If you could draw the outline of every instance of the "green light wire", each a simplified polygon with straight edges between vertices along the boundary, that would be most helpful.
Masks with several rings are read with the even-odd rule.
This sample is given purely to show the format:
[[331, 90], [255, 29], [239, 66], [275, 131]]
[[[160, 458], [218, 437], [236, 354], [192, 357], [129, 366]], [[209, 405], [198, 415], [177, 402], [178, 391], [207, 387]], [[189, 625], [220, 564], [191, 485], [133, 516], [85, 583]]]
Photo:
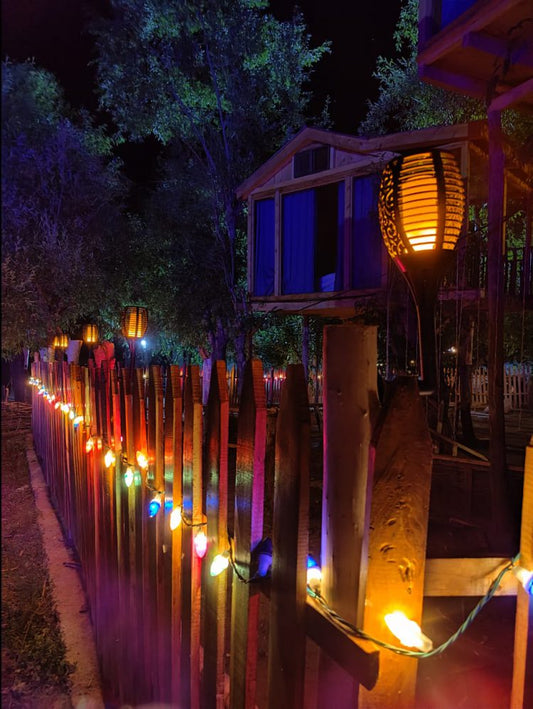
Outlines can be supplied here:
[[417, 658], [427, 658], [441, 654], [457, 640], [466, 630], [482, 609], [493, 597], [503, 578], [513, 567], [518, 561], [520, 554], [517, 554], [499, 573], [492, 582], [486, 594], [480, 600], [468, 615], [465, 620], [453, 635], [436, 648], [426, 652], [410, 650], [396, 646], [372, 637], [337, 614], [327, 603], [323, 597], [308, 586], [307, 593], [318, 602], [335, 623], [352, 634], [359, 638], [370, 641], [383, 648], [401, 655]]

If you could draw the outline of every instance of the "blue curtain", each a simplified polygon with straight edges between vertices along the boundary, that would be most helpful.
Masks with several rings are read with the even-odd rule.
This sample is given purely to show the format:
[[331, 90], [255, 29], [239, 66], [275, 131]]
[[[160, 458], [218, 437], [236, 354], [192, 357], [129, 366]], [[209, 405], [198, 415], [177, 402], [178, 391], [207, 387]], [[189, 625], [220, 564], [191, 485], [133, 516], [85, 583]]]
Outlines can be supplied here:
[[379, 178], [377, 174], [354, 179], [353, 201], [352, 264], [352, 288], [372, 288], [381, 286], [383, 244], [379, 225], [377, 204], [378, 200]]
[[309, 293], [314, 292], [314, 260], [316, 225], [315, 195], [313, 190], [307, 190], [287, 195], [283, 198], [282, 239], [282, 293], [286, 294], [295, 293]]
[[274, 198], [259, 201], [255, 202], [255, 220], [254, 285], [253, 291], [254, 295], [272, 295], [274, 290], [275, 246], [275, 207]]

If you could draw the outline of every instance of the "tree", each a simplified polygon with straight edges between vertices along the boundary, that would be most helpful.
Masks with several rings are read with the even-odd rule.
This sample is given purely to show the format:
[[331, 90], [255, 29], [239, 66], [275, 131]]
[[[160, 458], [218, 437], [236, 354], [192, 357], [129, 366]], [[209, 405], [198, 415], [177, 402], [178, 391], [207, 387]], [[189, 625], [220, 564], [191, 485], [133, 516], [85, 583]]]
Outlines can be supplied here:
[[[313, 68], [327, 49], [324, 45], [311, 50], [302, 17], [296, 14], [292, 22], [279, 22], [267, 12], [268, 4], [265, 0], [209, 0], [174, 2], [170, 0], [113, 0], [111, 17], [95, 24], [98, 78], [101, 106], [110, 112], [121, 134], [135, 141], [153, 135], [164, 145], [172, 145], [183, 176], [187, 175], [188, 186], [178, 179], [174, 184], [177, 203], [189, 202], [183, 221], [179, 215], [169, 223], [164, 247], [176, 256], [168, 274], [186, 270], [186, 278], [174, 282], [171, 296], [191, 302], [192, 278], [199, 278], [201, 321], [206, 326], [215, 359], [224, 357], [228, 338], [232, 337], [242, 357], [249, 322], [243, 273], [242, 244], [245, 229], [243, 208], [235, 199], [235, 188], [303, 123], [309, 96], [305, 87]], [[214, 298], [203, 289], [213, 285]], [[201, 254], [193, 242], [198, 237]]]
[[104, 308], [112, 298], [113, 277], [117, 274], [117, 260], [112, 248], [114, 232], [121, 229], [119, 208], [122, 190], [117, 161], [110, 159], [111, 144], [102, 130], [93, 127], [87, 116], [80, 116], [76, 121], [63, 101], [60, 88], [52, 74], [29, 63], [13, 64], [6, 62], [2, 68], [2, 203], [2, 354], [8, 358], [26, 347], [35, 348], [44, 345], [58, 328], [67, 329], [91, 312]]

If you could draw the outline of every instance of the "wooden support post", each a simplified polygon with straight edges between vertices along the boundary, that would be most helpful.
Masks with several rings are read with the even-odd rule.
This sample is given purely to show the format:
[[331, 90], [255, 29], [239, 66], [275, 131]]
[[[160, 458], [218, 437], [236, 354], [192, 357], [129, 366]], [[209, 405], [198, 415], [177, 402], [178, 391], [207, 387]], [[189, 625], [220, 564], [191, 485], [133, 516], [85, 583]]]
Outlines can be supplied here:
[[[379, 407], [377, 393], [377, 336], [375, 327], [349, 324], [337, 326], [326, 326], [324, 334], [324, 394], [324, 475], [322, 503], [322, 593], [331, 607], [344, 618], [361, 628], [365, 585], [371, 479], [369, 475], [369, 454], [372, 420]], [[356, 706], [358, 685], [323, 652], [320, 662], [320, 678], [318, 692], [318, 707], [325, 706], [326, 702], [340, 708]]]
[[[372, 496], [364, 625], [363, 630], [373, 637], [395, 645], [400, 644], [388, 629], [384, 621], [385, 614], [398, 610], [420, 625], [422, 616], [427, 533], [432, 460], [432, 448], [431, 439], [415, 377], [404, 376], [394, 380], [377, 424], [373, 442], [375, 447], [374, 479]], [[396, 709], [413, 707], [415, 698], [417, 663], [415, 659], [384, 650], [380, 654], [380, 669], [377, 684], [371, 691], [360, 688], [360, 709], [391, 707]]]
[[[251, 552], [262, 537], [264, 492], [267, 412], [262, 363], [258, 360], [251, 360], [246, 363], [239, 410], [235, 490], [234, 547], [235, 564], [242, 577], [247, 581], [250, 577]], [[250, 586], [239, 580], [234, 572], [232, 591], [230, 669], [231, 709], [254, 709], [256, 702], [257, 639], [259, 610], [259, 593], [252, 596]]]
[[310, 418], [306, 383], [302, 364], [287, 366], [287, 377], [284, 383], [277, 425], [273, 523], [273, 546], [268, 675], [268, 706], [272, 709], [292, 709], [303, 706], [305, 658], [305, 621], [308, 538], [309, 476], [310, 441]]
[[[517, 595], [517, 606], [516, 611], [512, 690], [511, 697], [511, 709], [524, 709], [533, 706], [533, 597], [527, 594], [523, 587], [519, 584]], [[530, 571], [533, 571], [533, 438], [532, 436], [526, 450], [522, 510], [520, 552], [519, 564]]]
[[205, 595], [205, 636], [203, 686], [204, 706], [219, 709], [224, 709], [225, 648], [228, 572], [214, 577], [210, 576], [209, 570], [216, 555], [229, 551], [229, 543], [227, 529], [228, 505], [228, 448], [229, 426], [229, 403], [225, 361], [215, 361], [211, 372], [206, 419], [206, 437], [205, 466], [207, 530], [209, 545], [204, 565]]

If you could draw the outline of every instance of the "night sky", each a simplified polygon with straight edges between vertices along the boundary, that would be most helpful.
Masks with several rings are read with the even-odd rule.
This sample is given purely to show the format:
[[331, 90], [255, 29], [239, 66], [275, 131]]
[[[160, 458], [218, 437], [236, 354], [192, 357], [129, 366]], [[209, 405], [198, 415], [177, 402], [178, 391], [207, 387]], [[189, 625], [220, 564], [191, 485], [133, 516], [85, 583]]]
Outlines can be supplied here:
[[[401, 0], [271, 0], [271, 9], [280, 20], [290, 18], [295, 5], [299, 5], [304, 15], [314, 46], [328, 39], [333, 43], [332, 54], [324, 59], [316, 73], [313, 85], [317, 98], [317, 105], [327, 95], [331, 96], [334, 130], [356, 134], [358, 125], [366, 114], [366, 100], [377, 97], [377, 84], [372, 75], [378, 55], [392, 56], [393, 50], [392, 34], [400, 11]], [[84, 105], [94, 110], [97, 102], [91, 91], [93, 73], [88, 64], [92, 56], [91, 40], [84, 29], [86, 18], [92, 12], [101, 12], [106, 0], [2, 0], [2, 56], [18, 62], [34, 56], [37, 64], [51, 70], [63, 85], [68, 100], [75, 106]]]

